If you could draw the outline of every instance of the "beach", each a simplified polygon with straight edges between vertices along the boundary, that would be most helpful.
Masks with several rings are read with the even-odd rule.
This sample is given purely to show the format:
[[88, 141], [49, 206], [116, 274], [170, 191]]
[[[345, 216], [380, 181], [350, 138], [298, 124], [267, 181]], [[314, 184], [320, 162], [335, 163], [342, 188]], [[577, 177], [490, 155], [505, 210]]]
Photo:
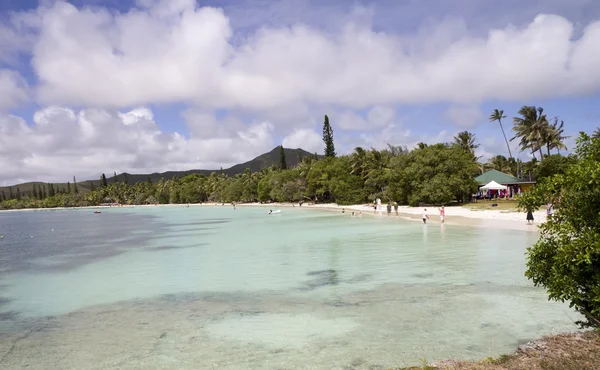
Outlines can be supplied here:
[[[528, 224], [526, 220], [526, 213], [522, 212], [502, 210], [474, 210], [459, 206], [445, 207], [445, 220], [444, 225], [457, 225], [517, 230], [537, 232], [537, 227], [547, 219], [544, 209], [534, 212], [535, 224]], [[314, 209], [338, 212], [344, 211], [344, 215], [352, 216], [352, 212], [355, 212], [355, 218], [361, 211], [363, 216], [388, 218], [387, 214], [386, 205], [382, 204], [381, 211], [374, 212], [373, 205], [340, 205], [331, 203], [323, 204], [303, 204], [302, 209]], [[393, 208], [390, 217], [418, 222], [422, 222], [422, 216], [425, 208], [429, 217], [428, 224], [441, 224], [438, 207], [420, 207], [398, 206], [398, 217]], [[272, 209], [283, 208], [295, 208], [300, 207], [295, 203], [271, 203], [267, 204], [253, 203], [237, 204], [238, 207], [252, 206]], [[202, 206], [222, 206], [221, 203], [217, 204], [213, 203], [209, 204], [206, 203]], [[224, 205], [232, 207], [229, 203]]]
[[[526, 213], [509, 210], [494, 209], [474, 210], [459, 206], [445, 207], [445, 225], [458, 225], [528, 231], [537, 232], [537, 227], [546, 220], [545, 210], [538, 210], [533, 213], [535, 221], [533, 225], [526, 222]], [[281, 208], [288, 209], [301, 208], [343, 213], [351, 218], [354, 211], [356, 217], [361, 212], [364, 217], [388, 217], [385, 204], [381, 204], [381, 211], [374, 212], [373, 205], [368, 204], [358, 205], [340, 205], [333, 203], [322, 203], [318, 204], [304, 203], [301, 207], [296, 203], [241, 203], [235, 206], [240, 207], [259, 207], [276, 210]], [[429, 217], [428, 224], [440, 224], [440, 219], [438, 207], [422, 207], [398, 206], [398, 217], [393, 208], [390, 218], [422, 222], [422, 216], [425, 208]], [[206, 202], [204, 203], [180, 204], [139, 205], [124, 205], [117, 208], [163, 207], [233, 207], [231, 203], [224, 203]], [[72, 207], [38, 208], [11, 210], [0, 210], [0, 212], [35, 211], [78, 210], [84, 209], [97, 210], [116, 208], [109, 206], [91, 206], [87, 207]]]

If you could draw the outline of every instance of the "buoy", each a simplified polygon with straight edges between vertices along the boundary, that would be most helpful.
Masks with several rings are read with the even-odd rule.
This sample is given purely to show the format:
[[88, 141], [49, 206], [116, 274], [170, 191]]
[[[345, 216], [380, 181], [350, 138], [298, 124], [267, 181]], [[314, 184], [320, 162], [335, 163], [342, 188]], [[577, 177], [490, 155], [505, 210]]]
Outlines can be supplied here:
[[53, 231], [54, 231], [54, 227], [53, 229], [50, 230]]
[[3, 235], [0, 235], [0, 239], [4, 238], [3, 237]]
[[30, 237], [33, 238], [32, 234]]

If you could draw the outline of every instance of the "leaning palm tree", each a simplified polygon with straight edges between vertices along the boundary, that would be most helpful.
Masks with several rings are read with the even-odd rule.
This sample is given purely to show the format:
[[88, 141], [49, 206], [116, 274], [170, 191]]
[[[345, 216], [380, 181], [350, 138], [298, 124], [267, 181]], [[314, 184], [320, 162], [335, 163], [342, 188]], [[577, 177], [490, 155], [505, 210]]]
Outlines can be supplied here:
[[475, 157], [474, 151], [481, 145], [475, 143], [475, 135], [467, 131], [462, 131], [457, 134], [454, 138], [454, 143], [473, 155]]
[[512, 158], [512, 155], [508, 141], [505, 134], [501, 120], [506, 117], [503, 110], [495, 109], [494, 109], [489, 118], [490, 123], [491, 122], [496, 122], [496, 120], [499, 124], [505, 140], [509, 154], [509, 158]]
[[513, 129], [515, 136], [509, 140], [520, 139], [519, 146], [520, 144], [521, 151], [530, 151], [535, 158], [535, 153], [539, 151], [541, 161], [543, 158], [543, 153], [541, 149], [545, 144], [545, 138], [549, 129], [549, 124], [545, 115], [542, 107], [528, 106], [523, 106], [518, 112], [521, 117], [514, 117], [513, 120], [514, 125]]
[[420, 143], [417, 143], [416, 147], [419, 149], [423, 149], [427, 147], [428, 146], [427, 144], [423, 142], [418, 142]]

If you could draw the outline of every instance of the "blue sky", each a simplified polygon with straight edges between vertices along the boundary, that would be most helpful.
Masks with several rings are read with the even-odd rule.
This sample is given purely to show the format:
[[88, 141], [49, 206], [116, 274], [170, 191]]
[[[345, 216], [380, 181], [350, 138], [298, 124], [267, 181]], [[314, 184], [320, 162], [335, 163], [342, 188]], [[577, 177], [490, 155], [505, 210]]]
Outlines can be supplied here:
[[81, 0], [63, 1], [5, 0], [0, 3], [0, 92], [10, 97], [0, 105], [0, 149], [0, 184], [36, 179], [56, 182], [74, 172], [78, 178], [96, 177], [98, 173], [117, 171], [141, 172], [177, 169], [225, 167], [251, 158], [280, 144], [321, 151], [320, 128], [324, 114], [328, 114], [334, 127], [339, 152], [349, 152], [356, 146], [413, 145], [417, 142], [450, 141], [459, 130], [473, 131], [482, 144], [479, 155], [508, 154], [499, 128], [486, 119], [494, 108], [503, 109], [508, 117], [503, 124], [510, 136], [511, 119], [522, 105], [542, 106], [549, 116], [564, 119], [567, 135], [576, 136], [578, 131], [593, 131], [599, 124], [600, 73], [597, 68], [600, 57], [595, 50], [600, 43], [600, 3], [590, 0], [557, 1], [399, 0], [362, 1], [266, 0], [231, 1], [155, 0]]

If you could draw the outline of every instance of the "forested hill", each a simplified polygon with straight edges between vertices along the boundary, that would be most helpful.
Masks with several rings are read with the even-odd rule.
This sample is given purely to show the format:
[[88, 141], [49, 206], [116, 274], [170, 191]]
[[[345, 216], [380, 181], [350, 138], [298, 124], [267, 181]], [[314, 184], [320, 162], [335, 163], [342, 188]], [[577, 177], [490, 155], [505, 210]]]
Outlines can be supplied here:
[[[123, 173], [117, 174], [117, 181], [133, 184], [150, 180], [154, 183], [158, 182], [161, 178], [170, 179], [175, 177], [180, 178], [188, 174], [200, 174], [209, 175], [214, 172], [221, 173], [221, 171], [229, 176], [233, 176], [242, 173], [248, 168], [253, 172], [257, 172], [263, 169], [280, 165], [280, 147], [278, 146], [272, 150], [244, 163], [238, 164], [226, 169], [214, 169], [210, 170], [199, 169], [184, 171], [169, 171], [161, 173], [143, 174], [135, 174]], [[284, 148], [285, 157], [288, 167], [292, 167], [298, 164], [302, 158], [315, 155], [300, 148], [294, 149]], [[11, 187], [14, 193], [19, 187], [20, 193], [25, 194], [32, 191], [35, 183], [37, 186], [46, 182], [30, 182], [4, 187], [0, 187], [0, 192], [4, 191], [7, 195]], [[83, 191], [88, 191], [93, 187], [97, 187], [101, 185], [100, 172], [97, 179], [81, 181], [77, 181], [78, 187]], [[67, 182], [54, 184], [55, 190], [67, 190]], [[107, 179], [107, 183], [115, 182], [114, 173], [105, 173]]]

